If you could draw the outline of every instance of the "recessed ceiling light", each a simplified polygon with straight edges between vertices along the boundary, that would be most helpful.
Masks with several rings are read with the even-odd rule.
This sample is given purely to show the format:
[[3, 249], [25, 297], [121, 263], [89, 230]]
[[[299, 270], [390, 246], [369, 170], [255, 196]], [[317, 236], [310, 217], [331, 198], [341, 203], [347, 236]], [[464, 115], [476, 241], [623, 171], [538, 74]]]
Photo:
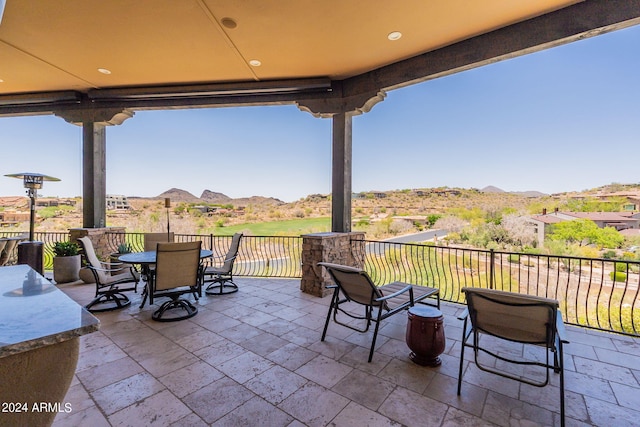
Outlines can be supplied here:
[[99, 68], [96, 70], [101, 73], [107, 75], [111, 74], [111, 71], [107, 69], [103, 68]]
[[233, 29], [237, 27], [237, 24], [235, 20], [231, 18], [227, 17], [221, 19], [221, 22], [224, 27], [231, 29]]
[[255, 60], [251, 60], [250, 59], [249, 64], [252, 66], [256, 67], [261, 66], [261, 61], [257, 60], [253, 59]]
[[0, 78], [0, 83], [3, 83], [4, 81], [4, 80]]
[[402, 33], [398, 31], [394, 31], [390, 33], [389, 33], [387, 37], [389, 40], [394, 41], [399, 39], [402, 37]]

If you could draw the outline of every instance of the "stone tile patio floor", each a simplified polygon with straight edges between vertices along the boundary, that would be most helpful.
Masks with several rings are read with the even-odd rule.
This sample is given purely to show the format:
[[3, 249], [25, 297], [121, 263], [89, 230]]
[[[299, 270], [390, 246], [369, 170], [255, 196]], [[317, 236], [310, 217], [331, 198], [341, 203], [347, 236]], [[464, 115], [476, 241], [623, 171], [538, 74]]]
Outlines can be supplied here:
[[[458, 305], [442, 303], [447, 343], [440, 368], [421, 367], [410, 361], [405, 338], [407, 317], [403, 312], [386, 320], [381, 329], [372, 363], [366, 363], [371, 334], [359, 334], [332, 322], [325, 343], [320, 338], [330, 298], [318, 298], [299, 292], [299, 279], [238, 279], [239, 293], [222, 296], [205, 296], [198, 302], [199, 313], [191, 319], [166, 324], [150, 320], [154, 305], [139, 309], [140, 294], [132, 294], [132, 305], [122, 310], [97, 314], [102, 323], [99, 331], [81, 338], [81, 351], [75, 377], [64, 401], [72, 404], [70, 413], [58, 413], [53, 426], [272, 426], [477, 426], [481, 425], [518, 426], [559, 425], [558, 380], [554, 373], [551, 386], [536, 388], [479, 371], [473, 363], [466, 363], [461, 397], [456, 394], [462, 322], [455, 317], [464, 309]], [[573, 327], [567, 327], [571, 343], [565, 347], [567, 426], [611, 426], [640, 425], [640, 340]], [[94, 285], [65, 284], [59, 287], [80, 304], [86, 304], [93, 297]], [[523, 351], [517, 346], [503, 347], [506, 352]]]

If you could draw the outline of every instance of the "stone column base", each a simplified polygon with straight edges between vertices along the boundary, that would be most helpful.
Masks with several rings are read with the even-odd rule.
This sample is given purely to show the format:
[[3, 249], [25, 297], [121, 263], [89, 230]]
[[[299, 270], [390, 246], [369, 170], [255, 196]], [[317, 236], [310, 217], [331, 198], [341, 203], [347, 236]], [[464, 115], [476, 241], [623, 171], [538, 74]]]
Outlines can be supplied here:
[[328, 262], [362, 268], [364, 264], [364, 242], [355, 244], [351, 241], [364, 240], [364, 232], [339, 233], [328, 232], [303, 235], [302, 260], [302, 278], [300, 288], [303, 292], [320, 297], [330, 295], [332, 290], [325, 287], [334, 283], [322, 267], [317, 266], [317, 262]]

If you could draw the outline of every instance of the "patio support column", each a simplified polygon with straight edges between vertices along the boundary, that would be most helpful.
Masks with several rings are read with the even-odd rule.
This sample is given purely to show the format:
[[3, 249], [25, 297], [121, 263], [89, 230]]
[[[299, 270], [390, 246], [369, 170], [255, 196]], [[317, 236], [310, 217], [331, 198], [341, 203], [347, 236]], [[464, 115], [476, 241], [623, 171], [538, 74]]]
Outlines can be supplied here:
[[366, 91], [353, 94], [345, 91], [341, 82], [333, 82], [331, 96], [327, 97], [310, 99], [301, 99], [297, 101], [298, 106], [302, 111], [306, 111], [319, 118], [332, 118], [332, 221], [331, 228], [332, 232], [351, 233], [351, 205], [352, 183], [352, 122], [353, 116], [368, 112], [378, 103], [385, 99], [386, 93], [381, 90]]
[[133, 117], [134, 113], [127, 109], [114, 107], [110, 108], [95, 108], [85, 99], [81, 102], [86, 105], [71, 109], [66, 109], [53, 112], [56, 116], [61, 117], [67, 122], [77, 125], [82, 125], [83, 131], [83, 145], [82, 149], [83, 159], [83, 228], [101, 228], [106, 226], [106, 126], [120, 125], [127, 119]]
[[106, 130], [104, 125], [92, 122], [85, 122], [83, 125], [83, 227], [88, 228], [101, 228], [105, 226], [106, 222]]
[[352, 114], [343, 112], [333, 115], [332, 158], [332, 219], [331, 228], [332, 232], [351, 232], [351, 205], [352, 183]]

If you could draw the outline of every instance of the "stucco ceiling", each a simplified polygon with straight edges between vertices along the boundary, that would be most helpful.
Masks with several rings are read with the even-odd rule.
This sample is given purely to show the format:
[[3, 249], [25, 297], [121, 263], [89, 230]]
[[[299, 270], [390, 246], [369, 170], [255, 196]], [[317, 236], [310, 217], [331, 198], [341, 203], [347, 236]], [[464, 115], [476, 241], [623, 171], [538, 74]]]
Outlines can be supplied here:
[[[560, 9], [579, 2], [575, 0], [535, 0], [525, 1], [503, 0], [411, 0], [391, 1], [369, 0], [140, 0], [7, 0], [0, 28], [0, 94], [8, 94], [71, 90], [85, 92], [91, 89], [206, 83], [233, 83], [322, 77], [337, 80], [348, 78], [472, 37]], [[387, 39], [391, 32], [401, 32], [401, 38], [394, 41]], [[253, 60], [261, 61], [259, 66], [250, 65]]]

